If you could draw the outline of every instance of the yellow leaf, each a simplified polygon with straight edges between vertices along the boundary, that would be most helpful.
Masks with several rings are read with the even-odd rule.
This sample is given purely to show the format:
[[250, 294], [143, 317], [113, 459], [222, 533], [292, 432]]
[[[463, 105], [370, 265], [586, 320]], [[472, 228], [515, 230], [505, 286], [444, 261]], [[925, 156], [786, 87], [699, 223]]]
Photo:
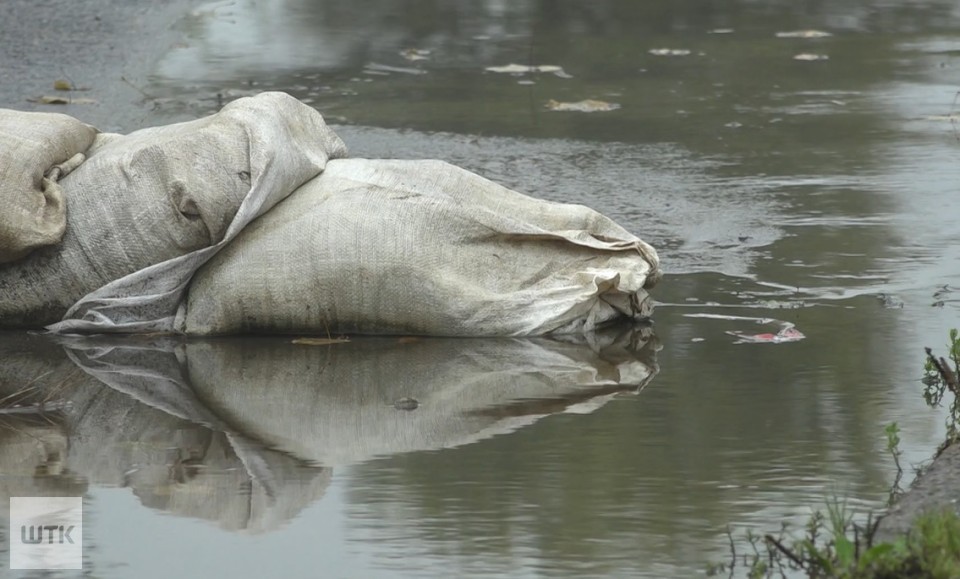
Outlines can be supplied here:
[[777, 32], [775, 37], [782, 38], [823, 38], [832, 36], [832, 34], [828, 32], [817, 30], [798, 30], [794, 31]]
[[552, 111], [591, 112], [604, 112], [616, 110], [620, 108], [620, 104], [598, 100], [590, 99], [574, 102], [561, 102], [551, 99], [545, 104], [546, 108]]
[[299, 338], [292, 340], [292, 344], [318, 346], [322, 346], [346, 343], [350, 342], [350, 339], [346, 337], [340, 337], [336, 338]]
[[59, 96], [43, 95], [34, 99], [28, 99], [29, 102], [35, 102], [40, 104], [57, 105], [77, 104], [82, 105], [98, 104], [96, 100], [87, 98], [72, 98], [68, 96]]
[[687, 49], [680, 49], [660, 48], [655, 49], [650, 49], [648, 52], [649, 54], [657, 56], [686, 56], [691, 54], [691, 51]]
[[820, 54], [806, 53], [802, 53], [794, 56], [794, 60], [803, 61], [818, 61], [827, 60], [830, 58], [826, 55]]

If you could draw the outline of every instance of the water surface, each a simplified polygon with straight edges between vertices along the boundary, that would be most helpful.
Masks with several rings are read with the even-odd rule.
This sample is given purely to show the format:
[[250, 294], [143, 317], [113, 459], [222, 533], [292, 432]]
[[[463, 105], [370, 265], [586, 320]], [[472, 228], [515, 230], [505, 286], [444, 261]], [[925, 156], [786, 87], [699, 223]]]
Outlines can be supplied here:
[[[41, 376], [46, 388], [68, 383], [58, 398], [71, 403], [53, 422], [17, 422], [0, 447], [6, 493], [84, 492], [91, 538], [86, 560], [97, 576], [353, 577], [540, 576], [695, 576], [728, 552], [725, 528], [776, 531], [782, 520], [798, 521], [836, 494], [861, 511], [883, 507], [894, 472], [882, 430], [891, 421], [901, 424], [905, 463], [925, 461], [940, 440], [942, 415], [926, 408], [919, 394], [924, 345], [941, 346], [958, 316], [960, 279], [960, 203], [954, 193], [958, 137], [952, 124], [960, 47], [960, 16], [953, 2], [728, 2], [722, 6], [683, 2], [330, 2], [237, 0], [202, 7], [183, 22], [188, 40], [162, 60], [150, 88], [159, 122], [205, 114], [229, 99], [263, 90], [286, 90], [315, 106], [333, 123], [356, 157], [443, 158], [534, 196], [589, 205], [608, 214], [659, 249], [667, 275], [657, 289], [656, 336], [628, 331], [596, 342], [359, 340], [348, 345], [308, 350], [266, 340], [143, 346], [140, 353], [21, 342], [3, 358], [4, 389]], [[750, 322], [687, 316], [703, 313], [773, 318], [795, 324], [807, 339], [785, 344], [737, 344], [727, 330], [766, 331]], [[157, 383], [110, 383], [115, 366], [144, 368], [178, 386], [174, 397]], [[609, 113], [554, 112], [545, 107], [551, 101], [598, 100], [621, 105]], [[564, 73], [502, 74], [484, 69], [511, 64], [560, 66]], [[777, 37], [777, 32], [828, 31], [820, 38]], [[671, 56], [651, 54], [659, 48], [690, 52]]]

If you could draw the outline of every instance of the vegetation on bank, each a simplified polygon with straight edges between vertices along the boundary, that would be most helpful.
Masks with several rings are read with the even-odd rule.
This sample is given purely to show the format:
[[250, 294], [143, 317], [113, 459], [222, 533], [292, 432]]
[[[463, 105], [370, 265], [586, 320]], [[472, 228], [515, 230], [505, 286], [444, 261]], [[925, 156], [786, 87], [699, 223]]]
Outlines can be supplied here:
[[[749, 531], [745, 535], [750, 550], [738, 553], [732, 533], [728, 530], [730, 542], [730, 560], [712, 565], [706, 572], [711, 576], [745, 576], [753, 578], [807, 576], [813, 578], [865, 579], [926, 578], [946, 579], [960, 577], [960, 518], [952, 509], [922, 513], [914, 522], [908, 533], [892, 542], [874, 542], [879, 519], [870, 514], [865, 524], [855, 522], [853, 516], [842, 502], [835, 500], [827, 503], [826, 514], [818, 510], [811, 517], [798, 539], [785, 522], [778, 534], [757, 535]], [[960, 439], [960, 333], [955, 329], [950, 331], [947, 357], [937, 357], [928, 347], [924, 378], [924, 399], [932, 406], [941, 406], [948, 391], [953, 394], [947, 417], [947, 435], [937, 454]], [[890, 502], [894, 501], [900, 493], [901, 469], [898, 426], [895, 422], [886, 428], [887, 449], [896, 464], [898, 473], [891, 489]]]

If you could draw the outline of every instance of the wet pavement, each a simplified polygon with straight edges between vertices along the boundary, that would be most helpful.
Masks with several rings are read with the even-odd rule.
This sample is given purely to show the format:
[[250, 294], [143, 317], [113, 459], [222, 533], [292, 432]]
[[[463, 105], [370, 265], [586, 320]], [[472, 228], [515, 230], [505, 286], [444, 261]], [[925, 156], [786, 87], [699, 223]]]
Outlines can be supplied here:
[[[942, 414], [926, 407], [920, 395], [924, 345], [941, 348], [960, 311], [960, 208], [954, 190], [958, 135], [951, 122], [958, 76], [960, 14], [952, 3], [841, 2], [816, 4], [734, 2], [721, 8], [670, 2], [380, 2], [374, 8], [325, 2], [240, 0], [203, 6], [178, 25], [180, 37], [144, 83], [151, 124], [207, 114], [229, 99], [262, 90], [285, 90], [309, 102], [333, 122], [355, 157], [442, 158], [536, 197], [586, 204], [609, 215], [659, 249], [667, 276], [656, 289], [655, 336], [628, 333], [593, 342], [357, 340], [349, 344], [310, 348], [269, 340], [182, 344], [57, 345], [14, 338], [5, 343], [0, 386], [10, 393], [35, 382], [55, 406], [53, 420], [17, 417], [0, 448], [3, 494], [85, 493], [90, 541], [86, 562], [101, 577], [158, 576], [418, 577], [460, 575], [695, 576], [728, 552], [725, 528], [777, 531], [782, 520], [799, 522], [834, 495], [861, 511], [883, 507], [895, 469], [885, 450], [884, 426], [899, 422], [905, 463], [926, 461], [942, 436]], [[720, 317], [769, 318], [794, 325], [806, 338], [786, 343], [739, 343], [741, 336], [775, 332], [781, 326]], [[592, 113], [550, 111], [550, 101], [573, 103], [589, 99], [620, 107]], [[509, 65], [559, 67], [515, 74], [486, 70]]]

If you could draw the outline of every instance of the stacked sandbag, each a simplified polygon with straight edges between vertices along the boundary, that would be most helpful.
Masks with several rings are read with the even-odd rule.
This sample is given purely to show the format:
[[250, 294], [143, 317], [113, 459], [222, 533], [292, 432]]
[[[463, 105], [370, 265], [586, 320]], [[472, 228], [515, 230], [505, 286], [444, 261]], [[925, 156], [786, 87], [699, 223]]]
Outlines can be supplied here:
[[66, 229], [66, 204], [58, 181], [84, 160], [84, 154], [91, 146], [97, 133], [96, 129], [66, 115], [50, 113], [29, 113], [0, 109], [0, 264], [18, 260], [38, 248], [59, 243]]
[[659, 262], [656, 250], [603, 215], [584, 206], [546, 202], [522, 195], [443, 161], [332, 160], [322, 173], [248, 227], [195, 275], [178, 329], [189, 334], [306, 333], [410, 334], [444, 336], [516, 336], [589, 331], [617, 318], [645, 318], [651, 314], [651, 301], [645, 290], [660, 278]]
[[[324, 169], [327, 159], [346, 155], [344, 145], [315, 110], [284, 93], [267, 93], [234, 101], [215, 114], [196, 121], [146, 129], [126, 135], [97, 134], [85, 160], [60, 182], [67, 204], [65, 235], [60, 243], [37, 250], [21, 261], [0, 265], [0, 328], [35, 328], [58, 321], [67, 314], [81, 331], [85, 323], [105, 332], [102, 326], [130, 323], [147, 332], [158, 311], [174, 310], [194, 270], [249, 222]], [[51, 122], [64, 124], [59, 134], [64, 143], [52, 137], [50, 158], [58, 159], [83, 143], [67, 142], [79, 130], [68, 116]], [[45, 171], [51, 159], [38, 157], [36, 165], [24, 164], [18, 169], [35, 182], [39, 171]], [[25, 114], [9, 111], [0, 118], [0, 124]]]

